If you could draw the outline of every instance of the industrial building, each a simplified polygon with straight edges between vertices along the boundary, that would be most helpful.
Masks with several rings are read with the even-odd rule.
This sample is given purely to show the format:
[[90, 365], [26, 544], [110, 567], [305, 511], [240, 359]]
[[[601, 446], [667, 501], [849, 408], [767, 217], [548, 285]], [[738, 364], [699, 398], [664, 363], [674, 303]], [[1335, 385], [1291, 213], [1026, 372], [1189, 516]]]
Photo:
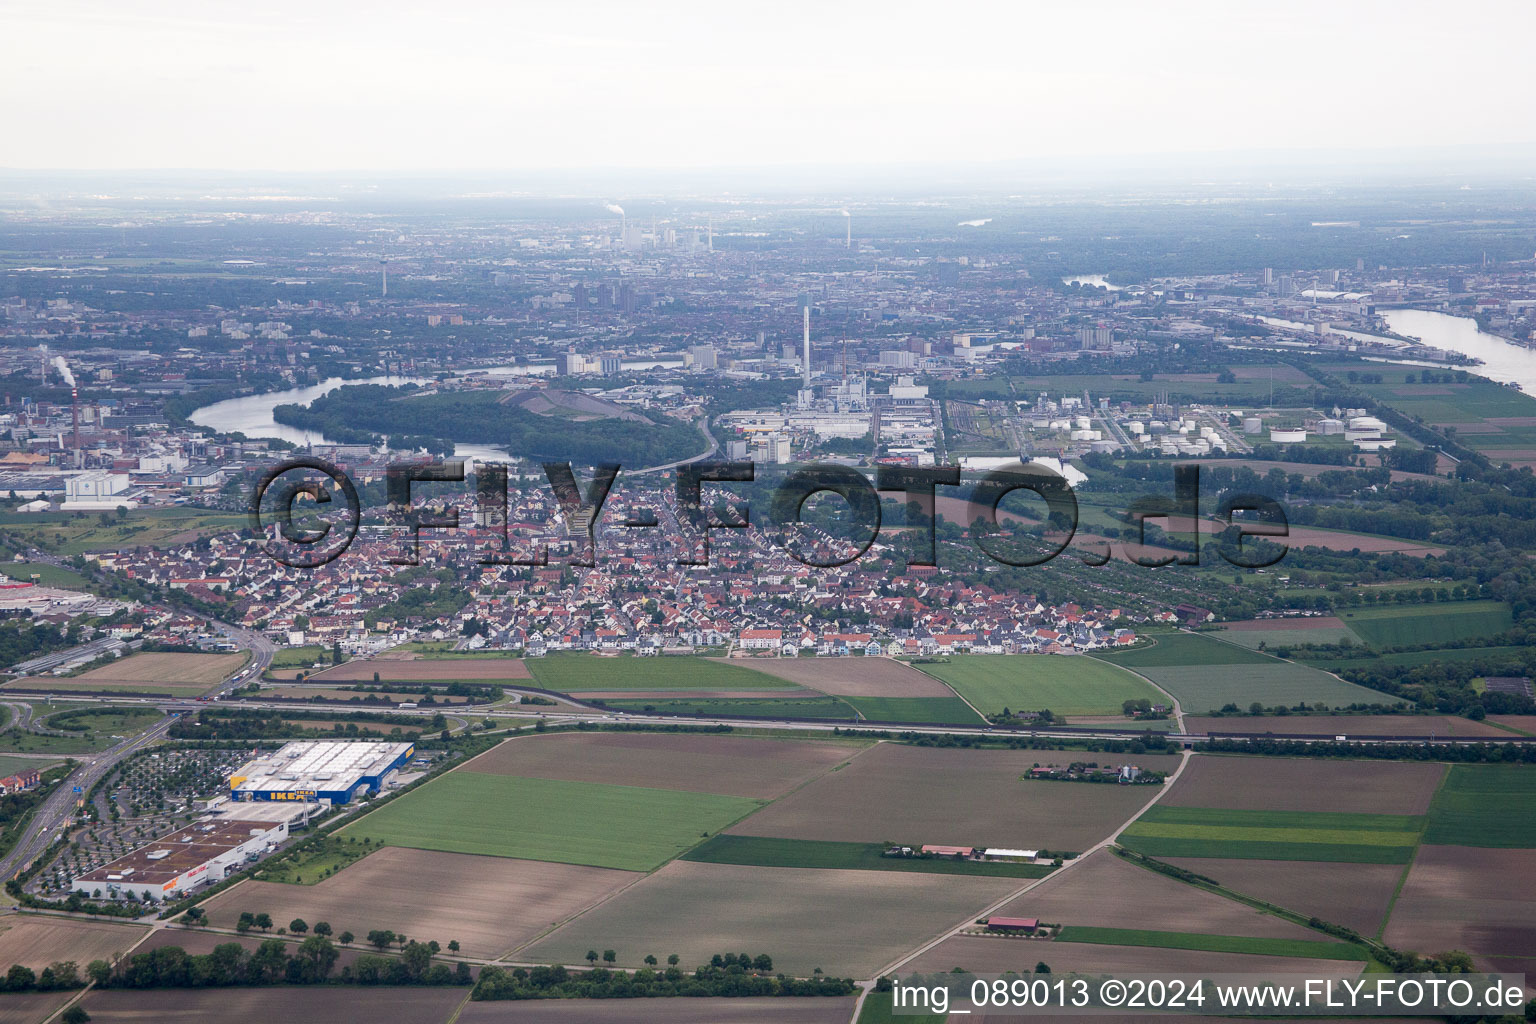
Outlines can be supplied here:
[[73, 879], [71, 889], [88, 897], [159, 902], [176, 898], [200, 885], [214, 884], [284, 841], [289, 836], [287, 820], [202, 820], [144, 846], [100, 868], [85, 873]]
[[392, 743], [352, 741], [309, 740], [288, 743], [274, 753], [253, 759], [230, 777], [230, 797], [237, 801], [316, 801], [323, 804], [347, 804], [361, 791], [376, 793], [382, 789], [390, 776], [410, 761], [414, 754], [414, 745], [408, 742]]

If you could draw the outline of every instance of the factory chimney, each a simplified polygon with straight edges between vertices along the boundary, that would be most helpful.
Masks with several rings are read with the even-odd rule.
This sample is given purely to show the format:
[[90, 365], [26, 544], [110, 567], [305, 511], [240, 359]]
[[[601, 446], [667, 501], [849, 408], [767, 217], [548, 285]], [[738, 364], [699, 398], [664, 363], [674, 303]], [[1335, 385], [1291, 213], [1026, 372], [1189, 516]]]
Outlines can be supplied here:
[[387, 260], [381, 260], [381, 298], [387, 298]]
[[72, 425], [73, 431], [72, 448], [76, 450], [80, 449], [79, 412], [79, 407], [78, 388], [73, 386], [71, 390], [72, 402]]
[[810, 329], [810, 307], [808, 298], [803, 306], [803, 382], [806, 389], [811, 388], [811, 352]]

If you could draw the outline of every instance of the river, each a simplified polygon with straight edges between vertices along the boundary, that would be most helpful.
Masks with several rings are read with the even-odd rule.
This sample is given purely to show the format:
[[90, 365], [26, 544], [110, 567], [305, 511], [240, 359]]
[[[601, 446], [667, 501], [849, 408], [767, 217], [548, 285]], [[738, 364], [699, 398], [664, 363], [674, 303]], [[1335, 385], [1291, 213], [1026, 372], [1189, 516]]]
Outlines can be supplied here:
[[1480, 330], [1474, 320], [1438, 312], [1413, 309], [1380, 310], [1380, 313], [1395, 333], [1420, 339], [1424, 344], [1473, 356], [1481, 360], [1483, 365], [1468, 368], [1473, 372], [1499, 382], [1518, 384], [1528, 394], [1536, 396], [1536, 352]]

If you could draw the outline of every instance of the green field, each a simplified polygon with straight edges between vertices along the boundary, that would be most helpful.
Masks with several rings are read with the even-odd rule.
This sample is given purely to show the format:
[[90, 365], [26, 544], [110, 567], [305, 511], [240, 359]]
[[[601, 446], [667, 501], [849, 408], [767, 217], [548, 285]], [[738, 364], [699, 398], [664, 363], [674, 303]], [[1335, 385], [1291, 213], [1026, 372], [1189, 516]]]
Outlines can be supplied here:
[[561, 653], [527, 660], [526, 664], [538, 687], [560, 692], [618, 690], [793, 690], [802, 689], [795, 684], [754, 670], [725, 663], [719, 660], [688, 656], [664, 657], [636, 657], [632, 655], [605, 657], [588, 654]]
[[1358, 643], [1360, 638], [1350, 629], [1334, 627], [1313, 629], [1250, 630], [1221, 630], [1220, 635], [1223, 640], [1251, 649], [1258, 649], [1262, 643], [1265, 650], [1272, 652], [1278, 648], [1293, 648], [1308, 644], [1337, 644], [1343, 642]]
[[[921, 1013], [905, 1008], [900, 1015], [896, 1014], [892, 1005], [892, 993], [870, 991], [864, 1001], [856, 1024], [944, 1024], [949, 1018], [949, 1014]], [[959, 1005], [957, 998], [954, 1005]]]
[[[1397, 666], [1414, 666], [1487, 659], [1494, 660], [1503, 659], [1515, 663], [1520, 662], [1525, 648], [1507, 645], [1503, 646], [1460, 648], [1448, 648], [1420, 651], [1397, 652], [1354, 658], [1331, 657], [1316, 659], [1306, 659], [1308, 663], [1334, 671], [1350, 668], [1361, 668]], [[1299, 651], [1292, 657], [1300, 657]]]
[[770, 718], [787, 717], [853, 721], [855, 717], [853, 709], [840, 698], [821, 697], [750, 698], [644, 699], [604, 700], [601, 706], [615, 710], [673, 715], [723, 715]]
[[[1362, 390], [1395, 409], [1410, 416], [1417, 416], [1434, 425], [1461, 425], [1455, 439], [1468, 447], [1487, 453], [1497, 464], [1500, 449], [1536, 448], [1536, 425], [1511, 423], [1507, 420], [1536, 416], [1536, 399], [1519, 391], [1472, 374], [1465, 382], [1422, 384], [1423, 368], [1405, 364], [1372, 364], [1368, 370], [1382, 375], [1382, 383], [1356, 383]], [[1339, 375], [1363, 368], [1358, 364], [1321, 367]], [[1414, 375], [1415, 383], [1407, 384], [1408, 375]]]
[[1505, 602], [1480, 600], [1426, 605], [1403, 605], [1344, 609], [1338, 613], [1365, 642], [1376, 647], [1444, 643], [1497, 635], [1514, 628], [1511, 608]]
[[1491, 764], [1453, 765], [1431, 804], [1424, 840], [1428, 844], [1500, 848], [1536, 848], [1536, 766]]
[[1121, 846], [1154, 857], [1187, 857], [1325, 861], [1357, 863], [1409, 863], [1425, 821], [1416, 816], [1242, 810], [1155, 806], [1122, 833]]
[[958, 697], [933, 697], [899, 698], [848, 696], [839, 698], [856, 708], [865, 719], [876, 722], [952, 724], [957, 725], [983, 725], [984, 721]]
[[1364, 961], [1369, 959], [1363, 947], [1349, 943], [1311, 940], [1215, 935], [1066, 925], [1054, 941], [1123, 946], [1135, 946], [1333, 960]]
[[46, 760], [38, 758], [25, 758], [0, 755], [0, 778], [7, 777], [20, 771], [30, 769], [41, 771], [61, 762], [56, 760]]
[[[12, 730], [0, 735], [0, 751], [68, 755], [94, 752], [106, 749], [121, 741], [112, 737], [131, 737], [163, 719], [164, 715], [158, 710], [139, 708], [124, 709], [104, 709], [80, 716], [69, 723], [74, 726], [85, 726], [83, 730], [70, 729], [66, 736], [53, 736]], [[35, 717], [48, 713], [49, 709], [41, 705], [36, 705]]]
[[1146, 699], [1156, 703], [1166, 703], [1165, 695], [1137, 677], [1114, 666], [1088, 657], [1052, 655], [955, 655], [949, 661], [913, 665], [949, 685], [985, 714], [1000, 714], [1005, 710], [1050, 710], [1061, 715], [1098, 715], [1120, 713], [1125, 699]]
[[652, 870], [696, 844], [707, 833], [718, 831], [762, 806], [760, 801], [728, 796], [607, 784], [494, 775], [460, 769], [401, 796], [344, 829], [345, 833], [396, 846], [643, 871]]
[[1346, 682], [1317, 669], [1279, 659], [1201, 634], [1160, 634], [1154, 647], [1103, 654], [1102, 660], [1136, 670], [1177, 697], [1185, 714], [1201, 714], [1232, 702], [1245, 709], [1256, 700], [1266, 706], [1325, 703], [1333, 707], [1355, 703], [1379, 703], [1388, 699], [1380, 692]]
[[1041, 878], [1054, 869], [1044, 865], [959, 861], [949, 858], [883, 857], [884, 844], [772, 838], [723, 834], [715, 836], [687, 853], [683, 860], [711, 863], [767, 867], [874, 870], [1028, 878]]
[[85, 578], [73, 570], [42, 562], [0, 562], [0, 573], [23, 582], [32, 581], [33, 574], [38, 577], [34, 582], [42, 586], [66, 589], [84, 589], [86, 584]]
[[308, 645], [299, 647], [280, 649], [275, 652], [270, 663], [270, 669], [307, 669], [325, 656], [327, 649], [318, 645]]
[[140, 546], [161, 546], [192, 541], [202, 536], [240, 531], [248, 524], [245, 515], [188, 508], [132, 510], [120, 521], [114, 517], [111, 525], [103, 526], [98, 513], [0, 513], [0, 530], [16, 535], [28, 544], [65, 556], [101, 551], [113, 551]]

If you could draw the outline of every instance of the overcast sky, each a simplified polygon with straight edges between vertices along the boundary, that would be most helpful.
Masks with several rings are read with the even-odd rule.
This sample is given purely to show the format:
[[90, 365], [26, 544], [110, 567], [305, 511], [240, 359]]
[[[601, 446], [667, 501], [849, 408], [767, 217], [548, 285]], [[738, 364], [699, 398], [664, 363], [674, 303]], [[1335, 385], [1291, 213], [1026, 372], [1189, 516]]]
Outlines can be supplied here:
[[0, 167], [434, 171], [493, 169], [761, 166], [779, 164], [966, 163], [1174, 152], [1536, 143], [1536, 4], [1527, 0], [1256, 2], [1094, 2], [906, 3], [559, 2], [424, 3], [419, 0], [0, 0], [0, 97], [5, 98]]

